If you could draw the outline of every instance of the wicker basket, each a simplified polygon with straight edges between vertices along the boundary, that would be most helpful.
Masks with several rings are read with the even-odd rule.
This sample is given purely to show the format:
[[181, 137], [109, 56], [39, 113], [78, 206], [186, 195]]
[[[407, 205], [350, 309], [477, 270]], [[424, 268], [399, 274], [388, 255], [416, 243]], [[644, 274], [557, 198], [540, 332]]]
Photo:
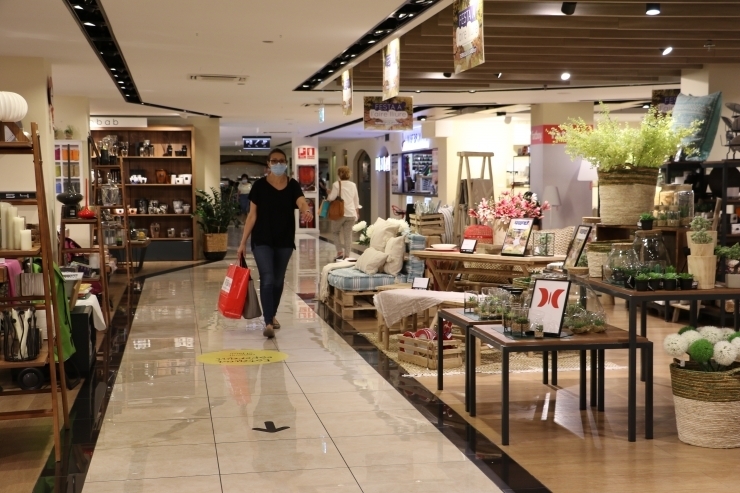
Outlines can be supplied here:
[[577, 276], [583, 276], [590, 275], [590, 267], [571, 267], [567, 269], [568, 274], [569, 274]]
[[670, 364], [671, 380], [679, 439], [684, 443], [707, 448], [740, 448], [740, 367], [722, 372], [702, 372], [696, 363], [688, 362], [683, 369], [677, 363]]
[[228, 239], [228, 233], [220, 233], [216, 234], [203, 234], [203, 251], [208, 253], [213, 252], [226, 252], [228, 249], [227, 245]]
[[603, 225], [631, 225], [636, 223], [641, 213], [652, 211], [655, 198], [655, 191], [657, 183], [659, 168], [635, 168], [627, 170], [617, 170], [609, 172], [598, 171], [600, 202], [600, 215]]
[[587, 257], [588, 261], [589, 277], [602, 278], [602, 266], [606, 264], [609, 252], [611, 251], [612, 244], [618, 241], [597, 241], [587, 244]]

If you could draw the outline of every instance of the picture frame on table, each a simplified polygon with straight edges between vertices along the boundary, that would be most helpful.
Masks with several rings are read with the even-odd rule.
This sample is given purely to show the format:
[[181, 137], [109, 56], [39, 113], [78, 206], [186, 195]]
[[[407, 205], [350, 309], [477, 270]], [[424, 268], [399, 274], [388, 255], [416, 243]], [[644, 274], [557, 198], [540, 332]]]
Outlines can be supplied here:
[[475, 253], [475, 251], [477, 244], [477, 240], [473, 239], [464, 239], [461, 244], [459, 251], [462, 253], [471, 254]]
[[571, 281], [566, 280], [536, 279], [534, 285], [532, 293], [532, 299], [529, 311], [529, 320], [541, 320], [543, 325], [545, 337], [560, 337], [571, 284]]
[[517, 256], [521, 257], [525, 256], [527, 246], [535, 219], [531, 218], [516, 218], [510, 220], [508, 228], [504, 239], [504, 243], [501, 251], [501, 255], [508, 256]]
[[576, 267], [582, 253], [586, 244], [591, 231], [592, 225], [579, 225], [575, 230], [573, 238], [570, 243], [563, 266], [565, 270]]
[[418, 277], [413, 279], [412, 284], [412, 289], [417, 290], [428, 290], [430, 285], [430, 278], [429, 278]]

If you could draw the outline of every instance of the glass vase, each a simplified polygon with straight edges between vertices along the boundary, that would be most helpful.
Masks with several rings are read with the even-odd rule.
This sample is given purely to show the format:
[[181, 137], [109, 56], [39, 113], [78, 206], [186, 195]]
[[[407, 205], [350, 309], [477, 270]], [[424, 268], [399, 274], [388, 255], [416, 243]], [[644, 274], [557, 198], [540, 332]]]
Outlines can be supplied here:
[[624, 286], [626, 281], [633, 276], [638, 267], [638, 259], [631, 243], [614, 243], [608, 256], [604, 269], [603, 275], [606, 282], [617, 285]]

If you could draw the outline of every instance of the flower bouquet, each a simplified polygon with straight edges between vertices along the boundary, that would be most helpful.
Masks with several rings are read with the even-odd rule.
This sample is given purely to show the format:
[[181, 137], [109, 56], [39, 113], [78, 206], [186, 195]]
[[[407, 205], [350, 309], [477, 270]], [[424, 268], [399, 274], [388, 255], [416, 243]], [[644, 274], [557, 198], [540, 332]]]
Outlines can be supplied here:
[[498, 201], [482, 199], [476, 208], [469, 210], [469, 216], [473, 217], [484, 223], [493, 224], [496, 219], [500, 220], [503, 224], [507, 225], [513, 218], [533, 218], [538, 219], [542, 218], [544, 211], [550, 210], [550, 204], [546, 201], [541, 205], [537, 198], [537, 195], [531, 192], [513, 194], [508, 190], [501, 193]]
[[[692, 327], [685, 327], [676, 334], [671, 334], [664, 339], [663, 346], [667, 353], [677, 359], [670, 366], [671, 380], [679, 439], [688, 444], [710, 448], [740, 448], [740, 422], [730, 417], [740, 414], [740, 366], [736, 362], [740, 352], [740, 334], [730, 329], [722, 329], [715, 327], [704, 327], [697, 330]], [[682, 360], [687, 353], [689, 357], [688, 361]]]

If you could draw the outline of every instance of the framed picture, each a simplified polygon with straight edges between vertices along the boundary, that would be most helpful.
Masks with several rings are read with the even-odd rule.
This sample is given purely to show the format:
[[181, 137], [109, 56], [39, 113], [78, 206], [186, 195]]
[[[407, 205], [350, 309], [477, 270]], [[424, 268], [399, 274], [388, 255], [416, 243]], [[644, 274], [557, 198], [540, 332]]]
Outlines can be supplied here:
[[430, 283], [430, 279], [428, 278], [414, 278], [412, 282], [412, 289], [423, 290], [428, 290]]
[[577, 227], [573, 238], [568, 249], [564, 263], [564, 269], [575, 267], [582, 253], [591, 230], [591, 225], [581, 225]]
[[460, 248], [460, 252], [462, 253], [466, 253], [470, 254], [474, 253], [476, 248], [477, 242], [477, 240], [473, 239], [464, 239], [461, 244]]
[[501, 253], [502, 255], [515, 256], [524, 256], [534, 221], [532, 218], [511, 219], [505, 238]]
[[544, 328], [544, 335], [547, 337], [560, 337], [564, 315], [568, 299], [571, 282], [567, 280], [558, 280], [536, 279], [533, 290], [531, 305], [529, 312], [529, 320], [541, 320]]

